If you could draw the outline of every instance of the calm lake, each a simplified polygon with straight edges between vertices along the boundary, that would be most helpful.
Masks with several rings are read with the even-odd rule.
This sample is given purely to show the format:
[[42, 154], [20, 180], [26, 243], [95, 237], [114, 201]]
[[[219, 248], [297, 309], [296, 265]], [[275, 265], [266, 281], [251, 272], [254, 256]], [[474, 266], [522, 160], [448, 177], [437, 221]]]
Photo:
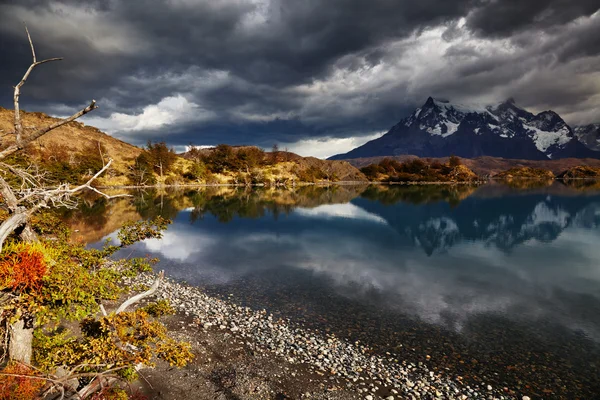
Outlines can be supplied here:
[[207, 292], [256, 309], [266, 309], [297, 324], [326, 331], [371, 345], [376, 352], [396, 352], [399, 359], [426, 363], [471, 382], [482, 379], [500, 387], [528, 387], [541, 396], [550, 391], [564, 398], [593, 398], [600, 390], [600, 191], [555, 183], [550, 186], [522, 189], [496, 184], [478, 187], [458, 186], [374, 186], [304, 187], [292, 190], [215, 188], [168, 193], [155, 191], [135, 192], [135, 197], [109, 203], [88, 201], [77, 211], [65, 217], [80, 239], [97, 246], [105, 237], [116, 237], [116, 230], [122, 221], [162, 215], [174, 220], [161, 240], [148, 240], [122, 252], [120, 256], [148, 255], [162, 259], [156, 269], [164, 269], [170, 277], [203, 287]]

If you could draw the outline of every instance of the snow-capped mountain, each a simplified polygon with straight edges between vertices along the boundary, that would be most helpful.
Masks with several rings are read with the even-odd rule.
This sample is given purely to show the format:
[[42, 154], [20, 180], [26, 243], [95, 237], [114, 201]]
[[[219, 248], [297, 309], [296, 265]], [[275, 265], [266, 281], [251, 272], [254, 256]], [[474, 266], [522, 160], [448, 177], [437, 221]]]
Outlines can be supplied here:
[[516, 105], [513, 99], [494, 105], [462, 104], [433, 99], [430, 96], [422, 107], [418, 108], [409, 116], [390, 129], [385, 135], [347, 153], [330, 157], [336, 159], [409, 154], [424, 157], [443, 157], [453, 155], [469, 158], [484, 156], [490, 156], [517, 159], [547, 160], [572, 157], [581, 158], [600, 158], [600, 153], [585, 146], [560, 116], [552, 111], [545, 111], [538, 114], [534, 114]]
[[581, 126], [577, 126], [573, 129], [575, 134], [577, 138], [589, 148], [596, 151], [600, 151], [600, 123]]

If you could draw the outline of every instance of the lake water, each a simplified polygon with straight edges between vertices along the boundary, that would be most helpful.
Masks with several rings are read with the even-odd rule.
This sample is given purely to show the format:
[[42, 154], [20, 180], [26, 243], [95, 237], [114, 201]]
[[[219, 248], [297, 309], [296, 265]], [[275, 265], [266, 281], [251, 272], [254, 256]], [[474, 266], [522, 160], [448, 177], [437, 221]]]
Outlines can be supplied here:
[[203, 287], [208, 292], [257, 309], [266, 309], [297, 324], [326, 331], [371, 345], [376, 352], [395, 352], [401, 359], [428, 364], [471, 382], [482, 380], [496, 386], [523, 387], [544, 398], [594, 398], [600, 390], [600, 192], [557, 184], [524, 190], [496, 184], [479, 187], [425, 186], [302, 187], [296, 190], [253, 190], [220, 188], [174, 193], [146, 192], [116, 203], [89, 203], [67, 219], [85, 241], [94, 242], [111, 235], [124, 220], [162, 215], [174, 220], [161, 240], [150, 239], [133, 247], [133, 255], [150, 255], [162, 259], [156, 269], [164, 269], [170, 277]]

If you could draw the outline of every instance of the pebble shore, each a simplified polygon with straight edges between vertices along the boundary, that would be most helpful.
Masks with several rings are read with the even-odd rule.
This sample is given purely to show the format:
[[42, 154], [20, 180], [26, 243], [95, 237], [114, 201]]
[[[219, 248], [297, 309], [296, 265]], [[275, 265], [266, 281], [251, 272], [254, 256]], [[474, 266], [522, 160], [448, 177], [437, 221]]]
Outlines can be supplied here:
[[[270, 352], [293, 364], [302, 364], [315, 373], [357, 392], [367, 400], [384, 399], [388, 400], [401, 399], [480, 399], [493, 400], [508, 399], [529, 400], [528, 396], [518, 397], [512, 395], [508, 388], [496, 388], [484, 383], [477, 387], [469, 386], [431, 370], [423, 363], [415, 364], [396, 359], [393, 354], [377, 355], [359, 342], [351, 343], [328, 334], [295, 327], [292, 321], [276, 319], [264, 310], [258, 311], [207, 295], [197, 288], [165, 279], [155, 294], [156, 299], [168, 299], [172, 306], [181, 313], [194, 319], [195, 323], [191, 329], [216, 330], [242, 339], [249, 348], [258, 353]], [[150, 286], [156, 277], [150, 274], [143, 274], [123, 282], [129, 286], [141, 284]]]

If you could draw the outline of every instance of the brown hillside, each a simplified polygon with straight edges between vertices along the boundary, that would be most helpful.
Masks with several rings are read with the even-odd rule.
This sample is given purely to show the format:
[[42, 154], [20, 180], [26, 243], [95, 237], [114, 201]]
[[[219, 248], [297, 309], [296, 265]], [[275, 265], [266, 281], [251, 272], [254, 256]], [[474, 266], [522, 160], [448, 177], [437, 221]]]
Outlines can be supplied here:
[[600, 179], [600, 167], [581, 166], [577, 166], [568, 169], [559, 176], [564, 179]]
[[514, 167], [507, 170], [494, 175], [494, 178], [505, 179], [522, 178], [551, 180], [555, 178], [554, 173], [548, 170], [540, 168], [524, 167]]
[[366, 182], [367, 179], [363, 173], [346, 161], [332, 160], [324, 160], [313, 157], [302, 157], [290, 152], [294, 157], [291, 159], [296, 162], [300, 169], [306, 169], [311, 167], [315, 167], [328, 172], [336, 176], [338, 181], [355, 181]]
[[[577, 166], [581, 166], [600, 167], [600, 160], [587, 158], [583, 159], [570, 158], [555, 160], [525, 160], [507, 159], [491, 157], [480, 157], [473, 159], [461, 158], [462, 163], [480, 176], [492, 176], [511, 168], [528, 167], [545, 169], [551, 171], [557, 176], [567, 169]], [[403, 156], [383, 157], [375, 157], [351, 159], [345, 160], [358, 168], [364, 167], [370, 164], [377, 163], [386, 158], [391, 158], [401, 162], [419, 158], [412, 155], [401, 155]], [[443, 163], [447, 162], [450, 157], [434, 158], [430, 160], [437, 160]]]
[[[290, 163], [297, 168], [292, 168], [295, 174], [299, 174], [307, 171], [311, 169], [317, 169], [324, 172], [328, 176], [333, 178], [330, 180], [346, 182], [367, 182], [368, 180], [365, 175], [354, 166], [347, 161], [333, 160], [325, 160], [312, 157], [303, 157], [295, 153], [283, 151], [278, 151], [275, 157], [278, 163], [285, 164]], [[196, 149], [196, 154], [200, 156], [209, 156], [216, 148]], [[247, 149], [260, 149], [255, 146], [230, 146], [234, 153]], [[189, 152], [179, 155], [187, 159], [194, 158]], [[265, 157], [273, 157], [273, 153], [269, 152], [264, 152]]]
[[[118, 175], [123, 175], [127, 170], [127, 166], [140, 154], [141, 149], [111, 136], [94, 127], [86, 125], [77, 121], [73, 121], [50, 132], [34, 142], [33, 146], [39, 146], [43, 148], [49, 148], [62, 147], [73, 153], [92, 147], [97, 147], [99, 142], [107, 152], [107, 156], [114, 159], [113, 167]], [[0, 132], [2, 139], [1, 148], [14, 142], [14, 136], [10, 134], [13, 130], [14, 111], [0, 107]], [[26, 133], [30, 130], [48, 125], [58, 120], [43, 113], [37, 112], [22, 112], [21, 116]]]

